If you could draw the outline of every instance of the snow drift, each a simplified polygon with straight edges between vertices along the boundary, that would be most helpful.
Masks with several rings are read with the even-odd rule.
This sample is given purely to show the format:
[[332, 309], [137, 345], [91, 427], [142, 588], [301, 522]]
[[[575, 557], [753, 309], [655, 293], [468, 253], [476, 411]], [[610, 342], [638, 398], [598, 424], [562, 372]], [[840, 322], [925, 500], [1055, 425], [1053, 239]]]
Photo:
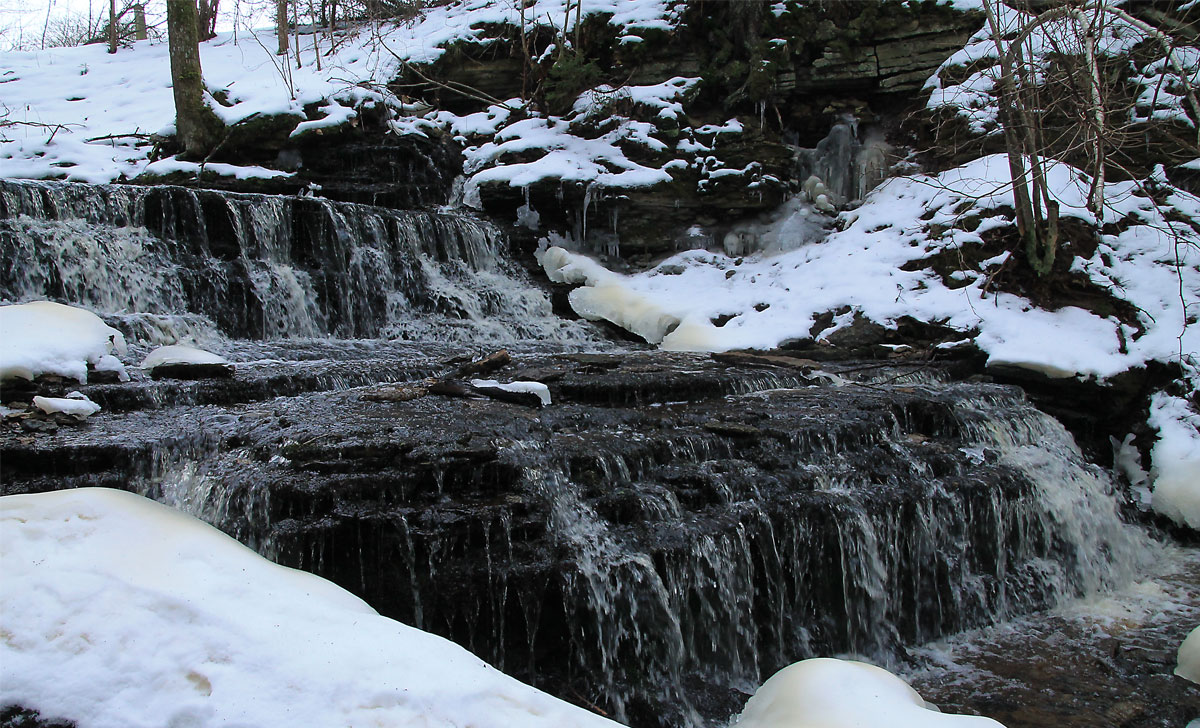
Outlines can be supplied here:
[[0, 705], [15, 704], [41, 711], [43, 717], [71, 719], [81, 728], [106, 728], [301, 725], [324, 726], [452, 726], [550, 728], [604, 728], [617, 724], [560, 701], [504, 675], [455, 644], [380, 616], [361, 600], [324, 579], [273, 564], [208, 525], [152, 501], [121, 491], [88, 488], [0, 498], [0, 566], [7, 586], [0, 593]]

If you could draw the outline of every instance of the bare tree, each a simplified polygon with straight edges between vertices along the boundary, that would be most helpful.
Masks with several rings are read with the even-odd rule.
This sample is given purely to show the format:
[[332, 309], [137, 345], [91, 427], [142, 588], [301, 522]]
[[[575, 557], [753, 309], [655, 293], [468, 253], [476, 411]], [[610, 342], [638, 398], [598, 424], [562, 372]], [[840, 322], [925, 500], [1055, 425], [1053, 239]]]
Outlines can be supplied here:
[[1114, 89], [1106, 87], [1097, 42], [1116, 22], [1160, 44], [1184, 88], [1194, 122], [1200, 121], [1200, 106], [1168, 35], [1102, 0], [1067, 1], [1035, 13], [1007, 14], [1008, 19], [1018, 18], [1015, 28], [1002, 22], [1000, 0], [983, 0], [989, 37], [995, 48], [996, 63], [997, 115], [1004, 139], [1014, 199], [1016, 221], [1026, 260], [1039, 277], [1052, 272], [1059, 244], [1059, 203], [1051, 196], [1046, 177], [1047, 160], [1075, 158], [1091, 177], [1086, 205], [1102, 221], [1105, 213], [1104, 189], [1112, 154], [1127, 143], [1129, 113], [1110, 114]]

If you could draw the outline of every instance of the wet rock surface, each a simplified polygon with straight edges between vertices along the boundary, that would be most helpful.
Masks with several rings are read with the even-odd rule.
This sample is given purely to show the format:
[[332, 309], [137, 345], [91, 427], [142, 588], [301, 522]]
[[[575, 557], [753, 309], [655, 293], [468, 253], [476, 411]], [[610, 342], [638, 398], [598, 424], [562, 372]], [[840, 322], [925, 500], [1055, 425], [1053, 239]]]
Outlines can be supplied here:
[[137, 490], [200, 516], [281, 563], [315, 572], [364, 597], [384, 614], [452, 638], [516, 676], [640, 726], [718, 722], [741, 705], [747, 691], [777, 668], [802, 657], [848, 651], [889, 660], [907, 646], [1041, 607], [1075, 591], [1085, 567], [1052, 529], [1031, 475], [980, 433], [993, 421], [1040, 438], [1047, 423], [1013, 387], [947, 382], [940, 366], [920, 363], [806, 362], [632, 351], [604, 354], [520, 353], [489, 377], [547, 382], [554, 404], [541, 409], [496, 400], [429, 396], [426, 383], [462, 371], [464, 360], [410, 348], [348, 344], [342, 359], [334, 342], [321, 346], [249, 344], [232, 380], [156, 381], [138, 372], [133, 382], [79, 387], [105, 409], [81, 427], [36, 434], [8, 424], [0, 432], [0, 477], [4, 494], [96, 485]]
[[910, 675], [914, 686], [927, 699], [946, 711], [981, 714], [997, 719], [1008, 728], [1111, 726], [1126, 728], [1169, 728], [1188, 725], [1200, 716], [1200, 686], [1173, 675], [1177, 647], [1200, 620], [1200, 552], [1191, 549], [1180, 563], [1114, 595], [1087, 599], [1066, 609], [1017, 620], [999, 627], [961, 636], [916, 653], [924, 668]]

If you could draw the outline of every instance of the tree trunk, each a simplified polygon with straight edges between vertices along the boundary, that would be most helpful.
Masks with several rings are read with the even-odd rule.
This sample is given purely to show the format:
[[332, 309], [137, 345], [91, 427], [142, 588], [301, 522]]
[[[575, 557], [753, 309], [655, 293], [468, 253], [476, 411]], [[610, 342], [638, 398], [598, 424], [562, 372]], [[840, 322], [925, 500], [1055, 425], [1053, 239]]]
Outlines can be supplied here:
[[203, 79], [199, 51], [197, 12], [195, 0], [167, 0], [167, 14], [172, 83], [176, 114], [176, 135], [185, 152], [185, 156], [194, 159], [203, 159], [215, 149], [224, 125], [205, 102]]
[[293, 37], [292, 42], [296, 65], [297, 70], [302, 68], [300, 52], [299, 23], [300, 18], [298, 0], [292, 0], [292, 17], [294, 22]]
[[286, 61], [286, 57], [289, 50], [288, 25], [287, 0], [276, 0], [276, 25], [278, 44], [277, 55], [284, 56]]
[[146, 40], [148, 36], [145, 12], [145, 8], [143, 4], [134, 5], [135, 38], [138, 40]]
[[108, 48], [108, 53], [113, 54], [117, 53], [117, 45], [118, 41], [117, 28], [116, 0], [109, 0]]
[[1000, 66], [999, 91], [999, 119], [1004, 135], [1013, 193], [1017, 227], [1024, 244], [1025, 258], [1038, 277], [1048, 274], [1052, 268], [1057, 250], [1058, 224], [1058, 204], [1049, 197], [1037, 140], [1039, 121], [1033, 118], [1021, 97], [1021, 69], [1024, 57], [1020, 49], [1027, 36], [1021, 33], [1006, 49], [1002, 41], [1006, 32], [1000, 26], [994, 0], [984, 0], [983, 4]]
[[219, 0], [199, 0], [198, 7], [198, 26], [199, 40], [204, 41], [215, 37], [215, 26], [219, 3]]

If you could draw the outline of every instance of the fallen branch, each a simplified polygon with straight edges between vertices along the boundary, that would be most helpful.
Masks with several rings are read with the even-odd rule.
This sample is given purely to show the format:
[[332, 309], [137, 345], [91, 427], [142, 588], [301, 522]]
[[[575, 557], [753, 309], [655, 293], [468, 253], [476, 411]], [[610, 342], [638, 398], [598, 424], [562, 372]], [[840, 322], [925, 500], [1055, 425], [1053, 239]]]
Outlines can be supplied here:
[[511, 356], [507, 350], [502, 349], [480, 359], [466, 362], [452, 371], [419, 384], [398, 385], [380, 388], [364, 394], [362, 398], [367, 401], [388, 402], [409, 401], [428, 394], [471, 399], [493, 399], [536, 408], [543, 407], [543, 400], [537, 393], [528, 391], [514, 391], [503, 385], [498, 386], [478, 385], [464, 380], [470, 377], [489, 374], [511, 363]]
[[456, 379], [463, 378], [470, 376], [489, 373], [499, 369], [511, 363], [511, 356], [507, 350], [501, 349], [482, 359], [464, 364], [457, 369], [451, 376]]
[[142, 133], [125, 133], [121, 134], [113, 134], [89, 138], [84, 140], [87, 143], [92, 143], [100, 141], [106, 141], [127, 138], [133, 138], [145, 140], [150, 140], [153, 135]]

